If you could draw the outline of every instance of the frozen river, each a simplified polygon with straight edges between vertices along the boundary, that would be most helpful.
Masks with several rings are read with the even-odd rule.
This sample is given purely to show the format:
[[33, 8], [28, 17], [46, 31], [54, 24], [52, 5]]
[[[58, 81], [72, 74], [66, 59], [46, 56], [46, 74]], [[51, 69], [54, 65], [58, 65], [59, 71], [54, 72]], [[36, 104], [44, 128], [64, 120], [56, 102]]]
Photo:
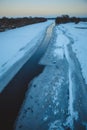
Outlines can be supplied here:
[[17, 122], [16, 120], [15, 130], [44, 130], [86, 130], [87, 116], [87, 90], [85, 81], [82, 74], [81, 67], [81, 66], [72, 48], [73, 43], [74, 45], [74, 40], [69, 34], [68, 36], [67, 30], [66, 28], [59, 26], [61, 27], [56, 27], [54, 28], [52, 37], [48, 48], [47, 51], [44, 56], [40, 62], [40, 64], [45, 66], [45, 67], [42, 73], [32, 81], [26, 94], [26, 97], [23, 104], [18, 117]]
[[87, 53], [86, 37], [85, 37], [87, 30], [79, 27], [87, 27], [87, 23], [80, 23], [76, 25], [73, 22], [68, 24], [62, 24], [57, 26], [51, 25], [47, 28], [45, 35], [43, 39], [34, 53], [31, 57], [23, 66], [16, 75], [6, 87], [2, 92], [0, 96], [1, 96], [0, 100], [2, 104], [0, 107], [0, 117], [2, 121], [1, 125], [2, 129], [7, 130], [7, 129], [12, 130], [12, 129], [19, 130], [87, 130], [87, 77], [86, 73], [87, 67], [87, 62], [86, 51]]

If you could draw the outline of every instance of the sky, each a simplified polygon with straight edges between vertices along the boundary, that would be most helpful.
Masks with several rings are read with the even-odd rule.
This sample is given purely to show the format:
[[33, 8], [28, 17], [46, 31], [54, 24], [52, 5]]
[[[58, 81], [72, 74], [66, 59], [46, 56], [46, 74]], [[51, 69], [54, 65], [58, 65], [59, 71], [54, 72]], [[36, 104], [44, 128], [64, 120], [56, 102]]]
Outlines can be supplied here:
[[73, 16], [87, 16], [87, 0], [0, 0], [0, 16], [56, 16], [64, 14], [67, 14]]

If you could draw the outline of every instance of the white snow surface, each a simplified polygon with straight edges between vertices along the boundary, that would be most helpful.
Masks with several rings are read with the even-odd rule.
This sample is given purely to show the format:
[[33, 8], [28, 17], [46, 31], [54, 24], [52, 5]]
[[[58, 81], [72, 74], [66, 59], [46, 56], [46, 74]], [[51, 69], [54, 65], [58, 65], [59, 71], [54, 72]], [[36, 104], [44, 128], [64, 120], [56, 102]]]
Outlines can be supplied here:
[[[66, 29], [60, 25], [61, 26], [57, 26], [56, 29], [57, 37], [56, 41], [56, 45], [62, 48], [61, 53], [58, 47], [57, 53], [58, 53], [62, 54], [63, 52], [63, 57], [62, 58], [66, 57], [69, 67], [69, 73], [68, 71], [69, 75], [68, 73], [69, 81], [69, 95], [70, 99], [69, 97], [69, 103], [68, 110], [70, 114], [71, 119], [69, 123], [69, 124], [71, 127], [72, 129], [73, 123], [73, 116], [71, 115], [74, 115], [73, 106], [73, 99], [74, 101], [73, 97], [73, 93], [72, 88], [73, 88], [72, 77], [72, 72], [74, 68], [74, 67], [73, 63], [69, 54], [68, 46], [70, 43], [70, 41], [69, 36], [68, 38], [65, 32], [66, 32]], [[60, 56], [58, 55], [58, 57], [62, 57]]]
[[62, 29], [66, 32], [67, 36], [68, 36], [73, 39], [73, 41], [72, 48], [76, 55], [80, 63], [84, 79], [85, 79], [86, 85], [87, 83], [87, 55], [86, 57], [87, 53], [87, 22], [81, 22], [77, 24], [72, 23], [64, 24], [60, 25], [61, 30]]
[[[78, 114], [75, 110], [74, 112], [73, 105], [74, 100], [73, 91], [73, 87], [72, 74], [75, 67], [73, 62], [69, 54], [68, 48], [67, 48], [69, 43], [70, 44], [71, 44], [73, 52], [75, 53], [78, 60], [80, 64], [82, 71], [82, 73], [86, 83], [87, 85], [87, 56], [86, 58], [87, 48], [87, 23], [81, 22], [78, 24], [70, 23], [66, 24], [62, 24], [58, 26], [57, 27], [57, 34], [61, 37], [56, 37], [58, 38], [58, 42], [56, 42], [59, 46], [59, 42], [63, 48], [64, 47], [65, 56], [69, 64], [69, 98], [70, 96], [69, 103], [69, 109], [71, 117], [69, 117], [68, 121], [67, 119], [67, 124], [68, 122], [71, 128], [73, 127], [73, 118], [77, 119], [78, 118]], [[66, 40], [67, 37], [68, 40]], [[59, 29], [59, 33], [58, 31]], [[62, 34], [63, 32], [63, 36]], [[66, 38], [64, 38], [65, 36]], [[64, 42], [65, 40], [65, 44]], [[58, 52], [59, 54], [59, 51]]]
[[[22, 66], [29, 58], [35, 51], [40, 44], [42, 39], [44, 38], [46, 32], [46, 28], [54, 21], [48, 21], [46, 22], [40, 23], [26, 26], [18, 28], [11, 30], [6, 31], [4, 32], [0, 32], [0, 90], [1, 92], [4, 88], [4, 87], [8, 82], [14, 75]], [[13, 66], [14, 68], [11, 70], [10, 70]], [[9, 76], [8, 74], [9, 72]]]
[[64, 51], [66, 50], [66, 46], [69, 44], [69, 40], [58, 27], [56, 27], [56, 31], [57, 35], [56, 40], [54, 45], [55, 47], [54, 52], [54, 56], [56, 56], [60, 59], [63, 59], [64, 58], [64, 54], [65, 52]]

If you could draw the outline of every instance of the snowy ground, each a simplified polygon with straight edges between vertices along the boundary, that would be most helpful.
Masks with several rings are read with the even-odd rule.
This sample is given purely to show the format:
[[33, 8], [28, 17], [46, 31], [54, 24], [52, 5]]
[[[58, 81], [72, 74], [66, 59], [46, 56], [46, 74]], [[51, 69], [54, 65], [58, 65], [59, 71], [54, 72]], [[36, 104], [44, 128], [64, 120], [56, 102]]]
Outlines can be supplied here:
[[[68, 24], [63, 24], [55, 27], [54, 29], [52, 38], [46, 53], [43, 57], [39, 64], [41, 64], [45, 65], [45, 68], [43, 72], [37, 77], [33, 80], [29, 86], [29, 90], [27, 91], [26, 96], [18, 117], [17, 122], [16, 120], [15, 130], [25, 130], [23, 129], [30, 130], [60, 130], [64, 130], [68, 129], [75, 130], [86, 130], [87, 128], [85, 127], [87, 123], [87, 84], [86, 86], [87, 78], [87, 73], [86, 75], [87, 69], [87, 59], [86, 55], [87, 45], [86, 46], [87, 38], [86, 36], [87, 32], [87, 23], [82, 23], [76, 24], [70, 23]], [[83, 78], [84, 75], [85, 81]]]
[[35, 51], [39, 46], [44, 37], [46, 32], [46, 28], [53, 22], [51, 21], [47, 21], [49, 22], [40, 23], [27, 26], [11, 30], [3, 32], [0, 32], [0, 93], [4, 88], [5, 86], [17, 72]]
[[72, 42], [73, 45], [72, 46], [74, 52], [75, 52], [78, 59], [81, 65], [82, 72], [85, 79], [86, 85], [87, 83], [87, 55], [86, 57], [87, 53], [87, 22], [83, 23], [85, 22], [81, 22], [78, 24], [73, 24], [75, 23], [60, 25], [60, 27], [64, 32], [65, 30], [65, 32], [67, 36], [72, 38], [73, 42], [72, 40], [73, 44]]

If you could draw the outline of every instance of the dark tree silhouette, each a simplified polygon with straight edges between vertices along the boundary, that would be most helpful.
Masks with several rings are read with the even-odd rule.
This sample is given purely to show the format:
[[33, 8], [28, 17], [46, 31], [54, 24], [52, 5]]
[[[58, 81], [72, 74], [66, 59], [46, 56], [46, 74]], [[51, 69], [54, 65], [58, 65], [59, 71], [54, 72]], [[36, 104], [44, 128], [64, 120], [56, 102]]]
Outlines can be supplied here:
[[43, 22], [47, 21], [47, 19], [42, 17], [37, 17], [33, 18], [31, 17], [17, 18], [10, 18], [4, 17], [0, 19], [0, 31], [4, 31], [10, 29], [12, 29], [23, 26], [36, 23]]
[[59, 24], [71, 22], [77, 23], [76, 24], [80, 22], [80, 21], [87, 22], [87, 18], [82, 18], [74, 17], [70, 17], [67, 15], [62, 15], [61, 17], [57, 17], [55, 20], [56, 25], [57, 24]]

